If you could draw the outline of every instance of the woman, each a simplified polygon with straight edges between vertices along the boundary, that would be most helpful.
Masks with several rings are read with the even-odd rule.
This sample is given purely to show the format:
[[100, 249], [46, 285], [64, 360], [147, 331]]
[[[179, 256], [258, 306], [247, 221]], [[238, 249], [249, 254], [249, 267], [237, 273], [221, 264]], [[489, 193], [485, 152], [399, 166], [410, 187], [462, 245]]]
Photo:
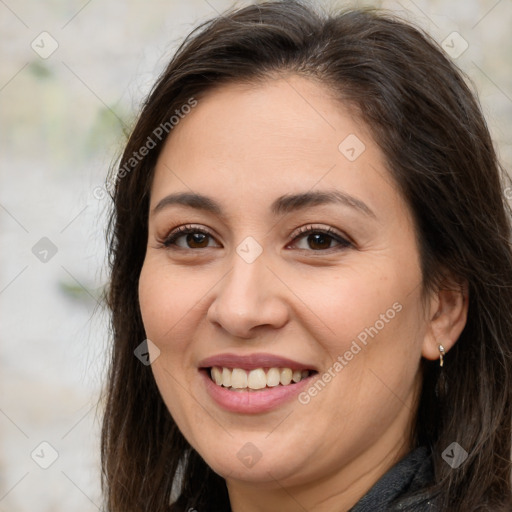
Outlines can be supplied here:
[[112, 512], [153, 511], [369, 511], [398, 510], [467, 512], [511, 510], [512, 267], [509, 211], [500, 186], [500, 169], [487, 128], [475, 100], [457, 70], [428, 37], [407, 24], [375, 11], [354, 10], [327, 17], [295, 1], [256, 4], [218, 17], [193, 32], [177, 52], [146, 101], [115, 175], [110, 236], [112, 281], [109, 293], [114, 339], [102, 441], [106, 509]]

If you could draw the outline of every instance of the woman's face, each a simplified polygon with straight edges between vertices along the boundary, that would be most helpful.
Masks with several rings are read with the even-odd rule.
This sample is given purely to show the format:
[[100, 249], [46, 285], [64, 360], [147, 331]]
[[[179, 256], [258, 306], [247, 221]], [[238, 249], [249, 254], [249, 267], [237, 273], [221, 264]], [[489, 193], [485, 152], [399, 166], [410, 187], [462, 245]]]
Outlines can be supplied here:
[[367, 127], [333, 100], [326, 88], [305, 79], [292, 76], [256, 85], [226, 85], [200, 98], [196, 107], [175, 126], [159, 158], [151, 190], [148, 246], [139, 284], [140, 304], [147, 337], [154, 344], [152, 370], [162, 397], [184, 436], [215, 471], [232, 483], [251, 482], [267, 488], [325, 482], [334, 475], [344, 475], [345, 486], [409, 450], [408, 435], [420, 381], [418, 370], [428, 325], [422, 299], [420, 263], [411, 214], [384, 165], [383, 155], [373, 140]]

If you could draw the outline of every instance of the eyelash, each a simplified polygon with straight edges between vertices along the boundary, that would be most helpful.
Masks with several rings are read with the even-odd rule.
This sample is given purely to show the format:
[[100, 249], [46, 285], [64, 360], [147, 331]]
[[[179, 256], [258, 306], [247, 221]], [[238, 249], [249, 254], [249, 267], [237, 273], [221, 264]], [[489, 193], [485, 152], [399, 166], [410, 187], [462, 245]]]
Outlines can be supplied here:
[[175, 241], [184, 235], [196, 233], [200, 233], [209, 236], [213, 237], [210, 232], [203, 228], [191, 225], [184, 225], [186, 226], [181, 226], [172, 231], [165, 239], [163, 242], [163, 245], [168, 248], [173, 248], [170, 246], [174, 245]]
[[[352, 242], [345, 238], [329, 227], [327, 228], [316, 228], [312, 225], [307, 225], [298, 229], [292, 241], [293, 244], [298, 238], [303, 238], [308, 235], [317, 234], [326, 235], [338, 243], [338, 247], [330, 247], [326, 249], [315, 250], [311, 249], [298, 249], [301, 250], [311, 252], [330, 252], [333, 250], [342, 250], [353, 246]], [[188, 225], [181, 226], [172, 231], [165, 239], [162, 244], [166, 248], [174, 250], [178, 250], [182, 249], [187, 250], [197, 251], [198, 249], [175, 246], [175, 242], [181, 237], [188, 234], [200, 233], [209, 236], [213, 238], [212, 234], [205, 229], [198, 226]]]

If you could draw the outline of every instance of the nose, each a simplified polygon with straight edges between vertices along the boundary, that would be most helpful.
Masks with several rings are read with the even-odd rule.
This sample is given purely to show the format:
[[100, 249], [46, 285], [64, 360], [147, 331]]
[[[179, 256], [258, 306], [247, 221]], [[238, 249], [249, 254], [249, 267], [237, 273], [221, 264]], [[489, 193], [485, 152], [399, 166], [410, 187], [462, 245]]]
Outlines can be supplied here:
[[258, 334], [265, 326], [270, 329], [280, 329], [289, 321], [289, 309], [286, 298], [286, 287], [266, 265], [264, 254], [260, 255], [254, 262], [248, 263], [235, 253], [231, 270], [214, 289], [215, 295], [208, 310], [207, 319], [233, 336], [240, 338], [248, 339]]

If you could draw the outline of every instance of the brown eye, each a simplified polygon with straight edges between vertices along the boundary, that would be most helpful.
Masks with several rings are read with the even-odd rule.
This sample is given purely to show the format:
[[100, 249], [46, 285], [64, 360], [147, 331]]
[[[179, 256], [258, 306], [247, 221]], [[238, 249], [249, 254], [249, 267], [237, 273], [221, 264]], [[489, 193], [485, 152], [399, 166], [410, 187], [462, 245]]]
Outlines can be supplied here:
[[171, 232], [164, 242], [164, 246], [170, 248], [191, 249], [203, 249], [209, 247], [218, 247], [215, 242], [212, 246], [209, 242], [214, 241], [212, 236], [204, 229], [196, 227], [189, 227], [185, 226]]
[[310, 247], [315, 250], [326, 249], [330, 248], [331, 244], [334, 240], [332, 237], [323, 233], [318, 233], [314, 234], [310, 234], [307, 238], [307, 241]]
[[350, 242], [334, 231], [329, 228], [327, 229], [321, 229], [309, 227], [305, 227], [293, 241], [293, 245], [302, 250], [323, 251], [334, 249], [342, 249], [352, 246], [351, 242]]
[[200, 248], [207, 247], [208, 245], [208, 235], [201, 233], [196, 233], [192, 234], [187, 234], [186, 237], [186, 243], [192, 248]]

